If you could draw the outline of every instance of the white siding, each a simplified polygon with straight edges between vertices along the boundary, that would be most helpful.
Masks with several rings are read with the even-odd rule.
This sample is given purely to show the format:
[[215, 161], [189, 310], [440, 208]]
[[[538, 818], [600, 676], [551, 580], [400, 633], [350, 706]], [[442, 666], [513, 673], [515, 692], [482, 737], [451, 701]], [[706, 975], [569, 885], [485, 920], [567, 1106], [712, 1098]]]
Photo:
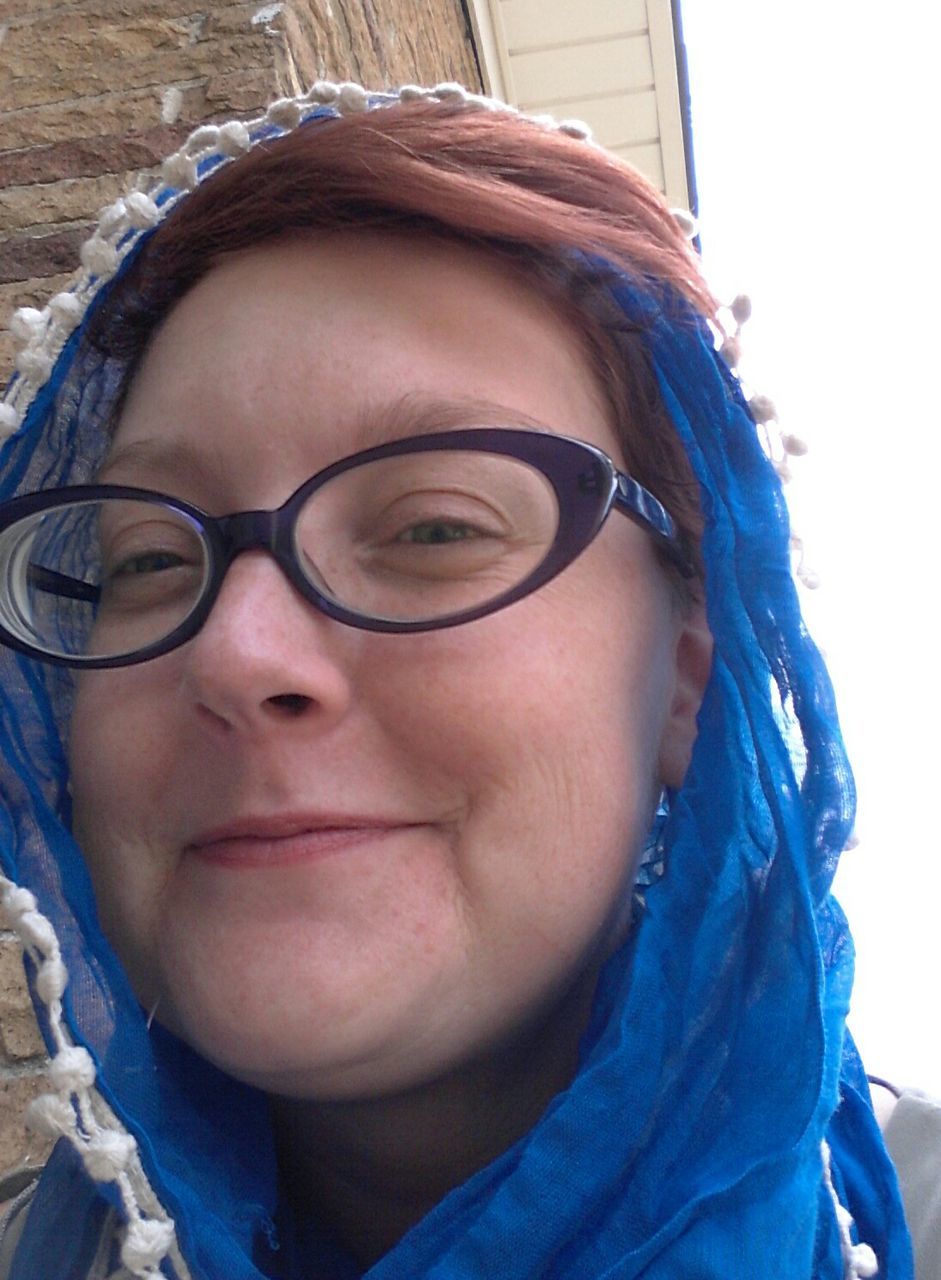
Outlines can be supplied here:
[[596, 98], [564, 99], [553, 105], [552, 113], [561, 119], [578, 119], [589, 125], [596, 139], [613, 150], [640, 144], [659, 144], [658, 106], [655, 91], [651, 88], [626, 97], [622, 92]]
[[518, 105], [528, 111], [544, 109], [559, 102], [625, 93], [637, 88], [653, 88], [653, 69], [648, 38], [646, 34], [517, 54], [512, 60], [513, 79]]
[[549, 0], [498, 0], [501, 20], [509, 55], [555, 44], [575, 44], [585, 40], [597, 40], [632, 34], [644, 34], [647, 29], [646, 0], [571, 0], [567, 3], [554, 3]]
[[670, 0], [469, 0], [478, 50], [490, 90], [526, 111], [579, 119], [590, 125], [597, 141], [639, 167], [677, 206], [688, 207], [686, 167], [675, 59]]

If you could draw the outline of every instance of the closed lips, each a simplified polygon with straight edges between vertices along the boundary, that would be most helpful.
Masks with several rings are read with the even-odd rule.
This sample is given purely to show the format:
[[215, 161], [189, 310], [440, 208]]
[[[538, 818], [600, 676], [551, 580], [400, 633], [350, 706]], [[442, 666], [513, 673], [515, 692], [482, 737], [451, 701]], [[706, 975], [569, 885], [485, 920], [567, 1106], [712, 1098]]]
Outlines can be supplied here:
[[186, 845], [186, 851], [206, 860], [226, 865], [260, 866], [294, 861], [340, 851], [346, 848], [412, 828], [418, 824], [346, 815], [317, 815], [307, 816], [286, 815], [266, 818], [250, 818], [229, 823], [200, 834]]

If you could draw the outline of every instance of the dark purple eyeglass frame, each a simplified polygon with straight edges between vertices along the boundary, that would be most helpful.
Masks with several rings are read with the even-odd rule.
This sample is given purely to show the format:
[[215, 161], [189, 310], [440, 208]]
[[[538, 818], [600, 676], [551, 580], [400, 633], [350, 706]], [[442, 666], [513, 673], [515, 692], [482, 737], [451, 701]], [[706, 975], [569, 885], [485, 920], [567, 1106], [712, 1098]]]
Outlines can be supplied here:
[[[199, 602], [181, 624], [158, 642], [127, 655], [85, 658], [47, 653], [6, 630], [0, 621], [0, 640], [8, 646], [46, 662], [86, 669], [121, 667], [156, 658], [180, 646], [197, 633], [212, 609], [227, 570], [236, 556], [250, 550], [267, 550], [299, 593], [328, 617], [363, 630], [401, 634], [436, 630], [460, 625], [494, 613], [537, 590], [567, 567], [592, 542], [612, 509], [620, 511], [648, 533], [685, 578], [695, 572], [678, 536], [677, 525], [657, 498], [619, 468], [602, 450], [585, 442], [551, 433], [509, 428], [474, 428], [409, 437], [373, 447], [337, 461], [307, 480], [277, 510], [238, 512], [216, 518], [181, 500], [149, 490], [113, 485], [75, 486], [26, 495], [0, 505], [0, 532], [19, 520], [47, 508], [108, 498], [123, 498], [169, 506], [198, 526], [209, 553], [209, 573]], [[374, 461], [411, 453], [453, 450], [504, 455], [529, 464], [546, 477], [556, 494], [560, 527], [547, 555], [523, 581], [496, 598], [474, 608], [427, 621], [403, 621], [364, 615], [345, 607], [323, 593], [304, 575], [294, 550], [294, 526], [301, 509], [316, 490], [341, 473]], [[100, 591], [96, 586], [48, 570], [32, 569], [31, 573], [39, 589], [95, 603]]]

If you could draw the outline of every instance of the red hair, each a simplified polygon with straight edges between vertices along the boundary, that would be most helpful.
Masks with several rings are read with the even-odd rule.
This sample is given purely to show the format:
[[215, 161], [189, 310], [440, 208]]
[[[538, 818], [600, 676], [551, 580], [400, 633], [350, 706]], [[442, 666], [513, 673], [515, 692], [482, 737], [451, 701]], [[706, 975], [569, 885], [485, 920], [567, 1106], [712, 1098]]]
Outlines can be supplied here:
[[92, 323], [92, 342], [127, 362], [129, 380], [152, 332], [176, 301], [210, 270], [217, 257], [293, 233], [370, 226], [455, 237], [507, 257], [570, 318], [581, 334], [607, 397], [631, 472], [669, 506], [695, 559], [701, 523], [695, 484], [686, 458], [661, 405], [647, 355], [621, 312], [605, 296], [602, 271], [586, 266], [585, 253], [609, 261], [666, 305], [680, 297], [708, 319], [715, 316], [716, 303], [700, 275], [696, 256], [660, 194], [639, 172], [597, 147], [517, 115], [462, 103], [412, 102], [310, 123], [254, 148], [217, 171], [177, 205], [154, 234]]

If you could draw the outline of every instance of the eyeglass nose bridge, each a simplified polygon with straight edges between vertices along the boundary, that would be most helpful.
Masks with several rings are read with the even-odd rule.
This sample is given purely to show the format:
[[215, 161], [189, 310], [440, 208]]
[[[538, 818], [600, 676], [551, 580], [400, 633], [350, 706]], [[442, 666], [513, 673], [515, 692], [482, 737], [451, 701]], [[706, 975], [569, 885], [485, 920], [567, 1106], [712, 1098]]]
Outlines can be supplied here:
[[206, 520], [205, 526], [215, 553], [215, 561], [207, 594], [206, 611], [212, 607], [227, 573], [234, 560], [243, 553], [256, 550], [265, 552], [272, 557], [287, 579], [309, 602], [329, 613], [329, 604], [299, 570], [293, 546], [293, 526], [296, 504], [293, 499], [277, 510], [252, 510]]
[[222, 553], [224, 569], [228, 568], [236, 556], [251, 550], [266, 550], [280, 561], [281, 541], [281, 524], [279, 511], [252, 510], [215, 518], [211, 523], [217, 533], [219, 548]]

